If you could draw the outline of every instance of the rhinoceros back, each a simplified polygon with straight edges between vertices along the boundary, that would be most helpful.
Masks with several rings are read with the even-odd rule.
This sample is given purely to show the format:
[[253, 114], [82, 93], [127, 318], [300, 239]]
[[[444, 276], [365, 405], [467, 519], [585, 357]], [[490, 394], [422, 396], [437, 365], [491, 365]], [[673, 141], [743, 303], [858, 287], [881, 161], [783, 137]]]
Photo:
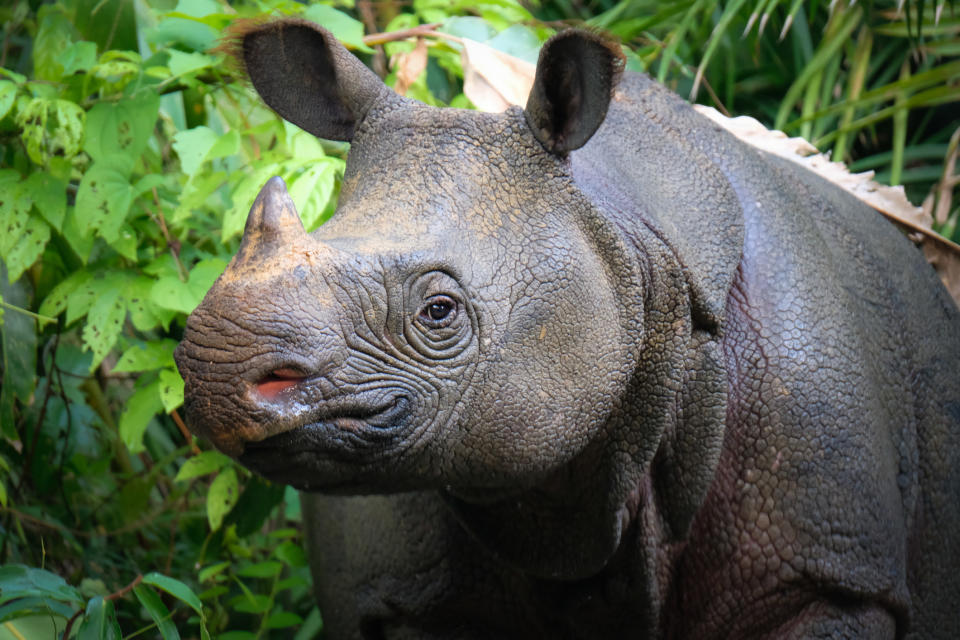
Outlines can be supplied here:
[[[956, 603], [960, 601], [960, 535], [960, 313], [916, 248], [877, 212], [798, 165], [752, 148], [697, 114], [674, 95], [642, 76], [629, 74], [623, 79], [604, 126], [573, 159], [574, 177], [588, 197], [631, 237], [640, 224], [653, 229], [673, 250], [686, 271], [691, 308], [700, 329], [716, 333], [723, 344], [729, 389], [726, 432], [716, 477], [692, 527], [673, 593], [683, 593], [683, 609], [702, 612], [671, 625], [682, 637], [706, 637], [720, 628], [734, 634], [738, 623], [723, 618], [743, 601], [766, 602], [752, 620], [778, 620], [765, 597], [787, 585], [802, 590], [834, 590], [846, 598], [879, 601], [914, 638], [956, 637], [960, 632]], [[697, 576], [685, 585], [683, 575]]]

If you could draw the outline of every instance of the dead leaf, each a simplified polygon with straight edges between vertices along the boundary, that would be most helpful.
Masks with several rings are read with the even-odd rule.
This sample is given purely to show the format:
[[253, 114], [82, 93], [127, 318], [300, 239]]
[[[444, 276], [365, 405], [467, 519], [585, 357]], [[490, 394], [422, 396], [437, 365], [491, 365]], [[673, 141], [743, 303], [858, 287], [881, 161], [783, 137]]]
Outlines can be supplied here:
[[399, 95], [405, 95], [409, 88], [426, 68], [428, 59], [427, 52], [427, 46], [425, 38], [418, 38], [415, 48], [410, 52], [399, 54], [396, 59], [394, 67], [397, 71], [397, 78], [394, 89]]
[[467, 39], [460, 39], [463, 49], [461, 54], [464, 73], [464, 92], [478, 109], [489, 112], [502, 112], [512, 105], [524, 106], [533, 84], [535, 72], [535, 65], [497, 50], [485, 44]]
[[947, 250], [937, 243], [930, 241], [925, 237], [921, 246], [928, 261], [935, 269], [954, 301], [960, 306], [960, 252]]

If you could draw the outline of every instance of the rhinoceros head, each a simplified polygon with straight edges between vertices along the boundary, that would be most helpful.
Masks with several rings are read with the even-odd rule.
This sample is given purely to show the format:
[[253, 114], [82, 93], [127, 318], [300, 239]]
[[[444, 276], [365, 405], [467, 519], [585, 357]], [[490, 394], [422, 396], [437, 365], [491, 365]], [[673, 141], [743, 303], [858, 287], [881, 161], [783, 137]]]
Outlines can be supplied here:
[[545, 46], [528, 106], [497, 114], [433, 108], [396, 95], [324, 30], [303, 21], [283, 20], [246, 29], [237, 37], [237, 50], [258, 92], [275, 111], [318, 137], [352, 141], [337, 214], [313, 234], [306, 233], [281, 178], [270, 179], [251, 208], [240, 251], [189, 319], [175, 358], [186, 383], [185, 409], [191, 429], [268, 478], [305, 489], [351, 492], [377, 492], [429, 487], [458, 487], [465, 491], [529, 487], [586, 450], [602, 433], [638, 359], [639, 294], [630, 275], [644, 271], [571, 182], [566, 154], [586, 142], [602, 122], [621, 64], [620, 54], [590, 33], [561, 34]]

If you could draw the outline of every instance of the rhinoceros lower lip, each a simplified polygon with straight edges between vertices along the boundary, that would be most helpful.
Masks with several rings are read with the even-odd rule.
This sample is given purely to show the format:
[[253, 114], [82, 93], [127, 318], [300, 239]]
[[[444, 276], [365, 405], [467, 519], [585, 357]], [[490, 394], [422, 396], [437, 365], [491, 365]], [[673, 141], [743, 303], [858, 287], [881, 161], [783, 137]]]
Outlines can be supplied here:
[[244, 444], [244, 455], [282, 451], [294, 452], [299, 449], [328, 448], [331, 443], [350, 441], [373, 441], [393, 436], [393, 432], [402, 425], [408, 410], [409, 400], [402, 394], [378, 402], [368, 401], [363, 398], [346, 398], [330, 401], [328, 406], [316, 408], [299, 426], [258, 441], [249, 441]]

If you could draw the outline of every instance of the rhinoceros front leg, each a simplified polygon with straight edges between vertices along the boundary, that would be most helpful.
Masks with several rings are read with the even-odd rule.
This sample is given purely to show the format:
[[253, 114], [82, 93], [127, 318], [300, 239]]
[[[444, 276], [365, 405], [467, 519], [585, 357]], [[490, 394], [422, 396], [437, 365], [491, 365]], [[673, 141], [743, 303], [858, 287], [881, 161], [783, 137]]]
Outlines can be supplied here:
[[550, 637], [555, 635], [524, 614], [516, 591], [524, 586], [511, 583], [513, 578], [496, 567], [491, 567], [485, 554], [453, 518], [436, 492], [414, 492], [380, 496], [328, 496], [320, 494], [301, 494], [315, 591], [324, 621], [327, 637], [336, 639], [419, 640], [478, 640], [482, 638], [523, 638]]
[[866, 603], [839, 604], [820, 600], [809, 604], [793, 619], [784, 624], [773, 632], [762, 636], [762, 640], [892, 640], [898, 637], [896, 621], [889, 611], [877, 605]]

